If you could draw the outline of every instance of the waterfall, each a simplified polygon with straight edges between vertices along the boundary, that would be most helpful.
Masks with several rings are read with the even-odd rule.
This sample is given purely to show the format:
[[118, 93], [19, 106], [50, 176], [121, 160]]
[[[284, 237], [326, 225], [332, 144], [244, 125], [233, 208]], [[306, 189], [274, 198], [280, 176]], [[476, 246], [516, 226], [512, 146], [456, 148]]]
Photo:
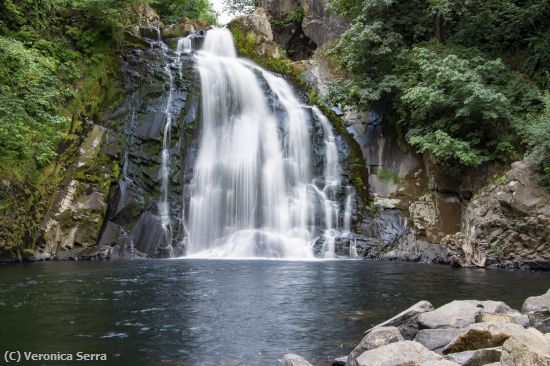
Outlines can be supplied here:
[[[317, 202], [321, 201], [324, 208], [324, 247], [321, 256], [335, 257], [335, 240], [340, 230], [340, 207], [336, 196], [341, 184], [337, 145], [330, 122], [317, 108], [305, 106], [299, 101], [286, 81], [247, 60], [238, 58], [231, 34], [227, 29], [212, 29], [207, 32], [202, 49], [196, 52], [195, 59], [201, 82], [202, 104], [202, 121], [198, 153], [190, 189], [191, 195], [188, 214], [187, 256], [202, 258], [287, 258], [314, 259], [314, 244], [318, 239], [315, 228], [315, 213]], [[312, 178], [312, 116], [321, 124], [326, 152], [323, 175], [324, 186], [319, 190]], [[273, 98], [277, 111], [271, 110], [268, 101]], [[177, 51], [184, 50], [184, 41], [180, 40]]]

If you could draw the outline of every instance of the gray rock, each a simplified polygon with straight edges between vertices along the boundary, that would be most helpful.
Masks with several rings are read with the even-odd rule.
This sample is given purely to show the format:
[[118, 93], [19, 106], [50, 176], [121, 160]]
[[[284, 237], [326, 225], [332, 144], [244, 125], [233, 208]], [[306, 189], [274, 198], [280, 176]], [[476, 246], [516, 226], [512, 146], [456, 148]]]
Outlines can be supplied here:
[[436, 309], [436, 310], [422, 314], [418, 318], [421, 328], [437, 329], [444, 328], [463, 328], [475, 322], [482, 312], [501, 314], [513, 314], [518, 315], [518, 313], [503, 302], [493, 301], [463, 300], [455, 300]]
[[312, 366], [312, 364], [307, 361], [307, 360], [300, 356], [295, 354], [285, 354], [283, 357], [282, 362], [282, 366]]
[[418, 331], [413, 341], [419, 342], [427, 348], [433, 351], [444, 347], [452, 341], [458, 335], [464, 331], [461, 329], [426, 329]]
[[357, 364], [360, 366], [404, 366], [415, 365], [430, 361], [437, 361], [442, 359], [441, 356], [429, 350], [419, 343], [411, 341], [400, 341], [402, 342], [391, 343], [375, 349], [367, 351], [360, 355], [357, 359]]
[[439, 360], [437, 361], [428, 361], [421, 364], [420, 366], [459, 366], [459, 364], [448, 360]]
[[480, 323], [483, 322], [506, 323], [515, 323], [514, 319], [510, 316], [506, 314], [497, 314], [481, 311], [476, 317], [476, 322]]
[[550, 337], [546, 337], [536, 329], [530, 328], [520, 335], [514, 336], [508, 339], [503, 345], [503, 351], [500, 359], [502, 366], [550, 366]]
[[394, 326], [398, 328], [400, 333], [404, 338], [409, 340], [413, 339], [417, 332], [418, 328], [417, 320], [421, 314], [432, 311], [434, 309], [432, 304], [426, 301], [420, 301], [397, 315], [386, 321], [369, 330], [368, 332], [375, 328], [379, 327], [383, 327]]
[[525, 332], [525, 328], [517, 324], [511, 323], [477, 323], [471, 325], [467, 328], [447, 345], [443, 351], [444, 354], [448, 354], [485, 348], [489, 348], [501, 346], [509, 337], [522, 334]]
[[349, 355], [346, 362], [346, 366], [358, 366], [357, 358], [366, 351], [374, 349], [390, 343], [404, 341], [404, 339], [397, 328], [393, 326], [388, 327], [377, 327], [371, 330], [352, 351]]
[[348, 358], [348, 356], [341, 356], [343, 357], [339, 357], [335, 358], [332, 364], [332, 366], [345, 366]]
[[550, 290], [543, 295], [530, 297], [526, 299], [522, 307], [522, 311], [528, 315], [529, 319], [533, 326], [542, 332], [550, 332]]
[[502, 350], [499, 348], [485, 348], [471, 351], [467, 351], [449, 354], [447, 357], [449, 360], [463, 366], [479, 366], [498, 361], [500, 360]]

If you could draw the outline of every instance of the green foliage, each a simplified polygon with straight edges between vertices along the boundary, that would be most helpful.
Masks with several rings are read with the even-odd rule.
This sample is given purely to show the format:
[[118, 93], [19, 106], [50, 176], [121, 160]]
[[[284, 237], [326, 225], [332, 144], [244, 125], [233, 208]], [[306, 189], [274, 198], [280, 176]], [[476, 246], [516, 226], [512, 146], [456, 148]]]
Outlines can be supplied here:
[[46, 165], [55, 154], [55, 147], [67, 125], [67, 118], [60, 113], [58, 104], [62, 99], [62, 89], [59, 81], [55, 76], [59, 64], [55, 59], [43, 56], [39, 51], [27, 48], [19, 41], [0, 36], [0, 62], [3, 66], [0, 70], [0, 167], [5, 173], [17, 170], [23, 175], [26, 169], [30, 174]]
[[[530, 88], [504, 66], [500, 60], [488, 61], [465, 50], [433, 47], [416, 47], [406, 53], [400, 70], [403, 77], [402, 93], [396, 102], [400, 115], [400, 124], [406, 128], [408, 141], [421, 152], [429, 151], [442, 161], [465, 166], [474, 166], [490, 160], [506, 158], [513, 148], [511, 133], [516, 125], [520, 123], [520, 112], [540, 110], [540, 97], [534, 89]], [[466, 55], [461, 57], [454, 53]]]
[[170, 24], [177, 23], [181, 18], [185, 16], [192, 19], [198, 19], [206, 21], [210, 24], [216, 24], [216, 14], [212, 7], [212, 5], [209, 0], [152, 0], [151, 5], [161, 16], [162, 21], [166, 24]]
[[539, 182], [550, 191], [550, 94], [547, 92], [544, 98], [545, 102], [545, 110], [542, 114], [534, 116], [530, 125], [528, 126], [526, 136], [526, 142], [532, 151], [530, 158], [534, 163], [538, 173], [539, 173]]
[[251, 14], [257, 7], [261, 6], [261, 0], [225, 0], [224, 3], [224, 11], [232, 15]]
[[415, 41], [423, 41], [429, 38], [431, 23], [430, 17], [427, 13], [427, 5], [422, 1], [417, 0], [407, 1], [382, 0], [354, 1], [350, 2], [337, 0], [331, 2], [331, 8], [346, 16], [355, 16], [354, 23], [341, 37], [333, 49], [328, 51], [328, 55], [333, 58], [338, 58], [341, 68], [350, 76], [346, 79], [330, 83], [328, 98], [334, 103], [354, 105], [364, 110], [371, 108], [381, 110], [385, 109], [400, 86], [400, 79], [395, 70], [401, 53], [407, 46]]
[[288, 16], [289, 21], [295, 22], [298, 23], [302, 23], [303, 20], [305, 16], [305, 11], [303, 7], [299, 6], [298, 7], [291, 11]]
[[[526, 121], [540, 114], [542, 106], [538, 89], [517, 71], [524, 72], [542, 86], [547, 86], [550, 67], [550, 39], [546, 20], [550, 15], [550, 3], [545, 0], [532, 1], [492, 0], [487, 1], [431, 0], [331, 0], [328, 8], [354, 21], [352, 27], [341, 36], [329, 54], [346, 74], [343, 78], [330, 84], [327, 102], [355, 106], [362, 110], [375, 110], [385, 115], [386, 121], [398, 121], [398, 135], [404, 136], [420, 152], [430, 152], [448, 166], [473, 166], [496, 159], [505, 160], [514, 155], [518, 157], [522, 146], [520, 136], [525, 129]], [[435, 38], [438, 44], [430, 41]]]

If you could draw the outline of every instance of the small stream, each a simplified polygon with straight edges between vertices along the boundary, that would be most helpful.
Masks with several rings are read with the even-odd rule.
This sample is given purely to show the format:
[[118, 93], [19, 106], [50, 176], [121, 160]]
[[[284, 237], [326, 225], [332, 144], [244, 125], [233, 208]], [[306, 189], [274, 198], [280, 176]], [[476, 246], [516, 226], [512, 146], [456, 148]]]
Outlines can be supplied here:
[[5, 266], [0, 266], [0, 343], [4, 348], [40, 352], [103, 352], [108, 354], [109, 365], [277, 365], [283, 354], [290, 352], [301, 354], [317, 365], [329, 365], [333, 357], [346, 355], [361, 338], [364, 331], [422, 299], [439, 306], [455, 299], [501, 300], [518, 309], [526, 297], [543, 293], [550, 287], [550, 275], [546, 273], [492, 271], [407, 263], [348, 260], [335, 261], [193, 260], [144, 261], [43, 263]]

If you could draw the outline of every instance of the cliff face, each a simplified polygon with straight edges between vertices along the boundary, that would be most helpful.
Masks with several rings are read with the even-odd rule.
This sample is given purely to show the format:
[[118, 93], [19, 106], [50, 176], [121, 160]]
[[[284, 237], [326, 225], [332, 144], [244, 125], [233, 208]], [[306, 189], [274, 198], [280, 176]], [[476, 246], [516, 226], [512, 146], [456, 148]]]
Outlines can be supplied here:
[[[341, 120], [361, 147], [365, 164], [369, 171], [369, 186], [372, 203], [359, 202], [355, 215], [357, 248], [359, 254], [365, 257], [444, 263], [460, 266], [491, 266], [550, 269], [550, 235], [548, 229], [550, 195], [537, 185], [533, 170], [528, 161], [513, 163], [511, 169], [501, 165], [494, 165], [451, 173], [429, 154], [417, 155], [411, 147], [398, 142], [391, 123], [375, 112], [359, 113], [351, 108], [345, 108]], [[275, 39], [292, 55], [294, 45], [285, 38], [285, 28], [280, 26], [280, 20], [289, 18], [298, 9], [303, 9], [304, 16], [299, 24], [299, 31], [316, 45], [309, 58], [299, 61], [308, 82], [321, 95], [325, 95], [328, 82], [342, 76], [332, 69], [323, 52], [323, 46], [344, 32], [350, 23], [325, 10], [326, 1], [286, 1], [282, 2], [265, 0], [261, 3], [266, 9], [273, 25]]]

